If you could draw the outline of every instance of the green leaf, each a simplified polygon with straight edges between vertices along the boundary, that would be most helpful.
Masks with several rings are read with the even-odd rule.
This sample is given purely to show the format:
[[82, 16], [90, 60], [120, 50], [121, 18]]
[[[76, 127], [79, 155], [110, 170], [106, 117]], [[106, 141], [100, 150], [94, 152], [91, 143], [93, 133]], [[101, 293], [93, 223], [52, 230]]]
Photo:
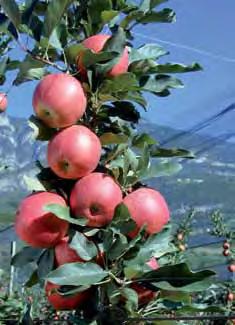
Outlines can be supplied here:
[[[205, 270], [197, 272], [193, 272], [186, 263], [182, 263], [174, 265], [168, 266], [164, 266], [157, 270], [146, 273], [142, 275], [141, 280], [150, 282], [156, 286], [165, 290], [169, 290], [184, 291], [188, 292], [192, 290], [193, 291], [197, 291], [197, 287], [196, 282], [199, 288], [203, 281], [217, 274], [213, 271], [209, 270]], [[210, 281], [206, 285], [207, 287], [211, 285]], [[186, 287], [193, 284], [196, 286]], [[205, 283], [203, 283], [203, 287], [205, 290]]]
[[29, 192], [36, 191], [45, 191], [46, 189], [43, 185], [38, 179], [37, 177], [31, 177], [27, 175], [23, 175], [23, 179], [24, 183], [25, 184], [27, 189]]
[[111, 132], [108, 132], [101, 135], [100, 140], [103, 146], [104, 145], [117, 144], [126, 143], [128, 141], [128, 137], [126, 135], [122, 134], [115, 134]]
[[138, 122], [140, 118], [140, 114], [138, 110], [135, 107], [133, 103], [126, 101], [118, 101], [112, 103], [113, 107], [109, 107], [107, 110], [107, 115], [112, 116], [117, 116], [122, 119], [129, 122], [138, 123]]
[[107, 162], [111, 162], [112, 164], [112, 160], [113, 160], [117, 157], [122, 155], [124, 153], [128, 146], [126, 145], [128, 144], [118, 144], [120, 145], [116, 145], [113, 149], [114, 150], [111, 150], [107, 156], [106, 160], [106, 164]]
[[118, 15], [119, 15], [119, 11], [113, 10], [105, 10], [101, 12], [101, 15], [102, 21], [104, 24], [109, 23], [112, 19]]
[[115, 260], [123, 254], [128, 246], [128, 242], [126, 236], [120, 233], [116, 234], [115, 232], [114, 237], [112, 244], [106, 252], [108, 259], [112, 261]]
[[154, 23], [171, 23], [176, 21], [176, 17], [175, 13], [172, 9], [166, 8], [161, 11], [157, 12], [153, 11], [146, 14], [142, 17], [137, 19], [138, 22], [143, 24]]
[[172, 285], [165, 281], [161, 281], [156, 283], [154, 281], [152, 284], [159, 289], [166, 290], [171, 290], [180, 291], [188, 293], [193, 292], [200, 292], [205, 290], [209, 288], [215, 281], [215, 279], [209, 278], [203, 280], [195, 282], [191, 284], [186, 285], [179, 288], [177, 287], [172, 286]]
[[125, 304], [126, 308], [129, 312], [133, 312], [133, 311], [137, 310], [138, 306], [138, 295], [136, 291], [130, 288], [124, 288], [120, 290], [121, 294], [125, 299]]
[[81, 44], [73, 44], [65, 48], [65, 54], [68, 62], [72, 64], [75, 64], [77, 60], [79, 54], [85, 50], [85, 47]]
[[61, 26], [57, 26], [52, 32], [49, 38], [49, 44], [54, 48], [59, 50], [63, 50], [63, 47], [61, 41], [60, 43], [61, 29], [62, 28], [58, 28]]
[[155, 73], [165, 74], [170, 73], [183, 73], [188, 72], [201, 71], [202, 69], [201, 65], [200, 65], [197, 63], [192, 63], [191, 65], [187, 65], [176, 63], [166, 63], [164, 64], [158, 64], [153, 68]]
[[137, 61], [151, 59], [151, 60], [155, 60], [169, 53], [162, 47], [158, 45], [154, 44], [147, 44], [137, 49], [132, 48], [129, 56], [129, 60], [130, 64]]
[[132, 150], [128, 148], [124, 154], [124, 159], [123, 174], [124, 182], [125, 184], [125, 179], [128, 175], [133, 176], [136, 172], [139, 163], [137, 158], [135, 154]]
[[106, 286], [107, 290], [107, 294], [109, 301], [112, 304], [116, 304], [114, 305], [118, 304], [118, 303], [120, 299], [120, 291], [116, 283], [112, 282], [109, 282]]
[[151, 157], [166, 157], [164, 158], [171, 157], [176, 157], [189, 158], [191, 159], [195, 157], [193, 153], [190, 151], [184, 149], [178, 148], [170, 148], [172, 149], [157, 147], [153, 147], [150, 149], [150, 153]]
[[151, 92], [155, 93], [159, 93], [169, 88], [181, 88], [183, 87], [183, 83], [178, 79], [167, 75], [157, 75], [153, 76], [151, 75], [149, 76], [145, 76], [140, 79], [140, 85], [142, 88], [142, 90]]
[[147, 11], [148, 11], [163, 3], [169, 1], [167, 0], [143, 0], [139, 8], [139, 10], [144, 12]]
[[15, 80], [14, 79], [14, 84], [17, 85], [18, 85], [26, 81], [35, 80], [40, 80], [46, 73], [45, 67], [44, 69], [45, 64], [34, 59], [31, 56], [27, 55], [24, 61], [20, 63], [19, 67], [19, 71]]
[[171, 243], [172, 237], [171, 233], [171, 229], [169, 227], [164, 229], [161, 233], [155, 234], [150, 236], [140, 248], [137, 254], [133, 259], [125, 261], [125, 268], [124, 270], [125, 274], [128, 278], [132, 278], [139, 274], [149, 270], [148, 266], [145, 264], [153, 257], [158, 258], [166, 254], [175, 250]]
[[150, 159], [149, 148], [145, 141], [143, 148], [141, 156], [139, 157], [138, 168], [138, 174], [141, 175], [145, 174], [146, 172], [150, 167]]
[[44, 36], [48, 38], [50, 37], [53, 31], [61, 21], [63, 15], [68, 7], [72, 1], [70, 0], [51, 0], [49, 3], [45, 16], [44, 25]]
[[157, 163], [151, 162], [151, 164], [145, 170], [144, 168], [140, 170], [139, 177], [139, 178], [141, 181], [154, 178], [156, 177], [171, 176], [177, 173], [182, 170], [182, 165], [177, 162], [169, 162]]
[[101, 51], [103, 52], [96, 53], [88, 49], [86, 49], [82, 51], [82, 61], [83, 65], [87, 68], [94, 65], [98, 63], [105, 62], [114, 58], [116, 58], [116, 54], [112, 52], [107, 52]]
[[92, 285], [97, 283], [105, 278], [109, 274], [100, 267], [100, 266], [94, 263], [86, 262], [88, 263], [83, 263], [76, 262], [78, 263], [71, 263], [65, 264], [53, 271], [48, 275], [47, 280], [53, 283], [60, 285], [76, 285], [74, 286], [83, 285]]
[[105, 94], [114, 93], [119, 93], [129, 91], [134, 91], [139, 89], [139, 87], [138, 83], [134, 74], [130, 73], [123, 73], [125, 74], [118, 75], [111, 79], [106, 79], [103, 83], [100, 90], [100, 93]]
[[18, 69], [20, 64], [20, 61], [16, 60], [11, 60], [10, 62], [10, 59], [7, 63], [7, 70], [9, 71]]
[[17, 4], [15, 0], [0, 0], [0, 4], [2, 7], [4, 11], [7, 15], [16, 28], [18, 28], [21, 22], [21, 17], [19, 9]]
[[87, 223], [87, 219], [85, 218], [72, 218], [70, 215], [70, 211], [69, 207], [65, 207], [58, 204], [50, 204], [45, 206], [44, 207], [44, 211], [47, 211], [52, 213], [58, 217], [59, 218], [73, 224], [81, 226], [85, 226]]
[[39, 281], [38, 274], [37, 270], [34, 270], [32, 274], [31, 274], [29, 278], [24, 284], [25, 287], [30, 288], [37, 284]]
[[150, 3], [150, 9], [152, 9], [159, 5], [163, 3], [168, 2], [168, 0], [151, 0]]
[[8, 65], [8, 61], [9, 59], [8, 57], [4, 57], [0, 62], [0, 77], [3, 77], [4, 76]]
[[190, 303], [191, 301], [191, 295], [189, 293], [180, 291], [174, 291], [176, 290], [171, 291], [165, 290], [161, 290], [160, 295], [161, 298], [172, 301], [179, 302]]
[[38, 266], [37, 272], [39, 279], [44, 279], [53, 268], [54, 264], [54, 250], [52, 249], [46, 249], [41, 255], [37, 262]]
[[139, 7], [139, 10], [145, 12], [150, 10], [150, 6], [151, 0], [142, 0], [142, 1]]
[[88, 261], [95, 257], [98, 253], [97, 249], [95, 245], [92, 241], [87, 239], [82, 233], [78, 232], [76, 232], [72, 239], [72, 240], [69, 245], [72, 249], [74, 249], [77, 253], [83, 260]]
[[117, 32], [110, 38], [107, 41], [104, 46], [103, 51], [111, 52], [115, 52], [121, 54], [122, 54], [126, 43], [126, 38], [124, 30], [120, 27], [119, 27]]
[[135, 92], [132, 91], [131, 93], [130, 91], [126, 97], [126, 99], [131, 101], [135, 102], [141, 106], [146, 110], [146, 109], [148, 105], [147, 101], [145, 99], [141, 93], [139, 92]]
[[[133, 137], [132, 141], [132, 145], [135, 147], [142, 149], [143, 149], [145, 144], [149, 145], [150, 146], [158, 143], [157, 142], [157, 141], [148, 134], [146, 133], [141, 133], [143, 134], [139, 134]], [[152, 152], [151, 150], [150, 152]]]
[[134, 221], [132, 220], [129, 212], [128, 209], [125, 204], [121, 203], [116, 207], [115, 211], [114, 216], [111, 223], [109, 224], [109, 228], [112, 228], [119, 232], [123, 234], [126, 234], [135, 229], [136, 226]]
[[103, 19], [102, 14], [104, 11], [108, 11], [112, 10], [112, 1], [110, 0], [89, 0], [87, 5], [88, 20], [91, 27], [90, 28], [90, 34], [95, 34], [101, 31], [102, 28], [105, 23]]
[[35, 248], [31, 247], [24, 247], [22, 250], [12, 257], [11, 264], [17, 267], [22, 267], [29, 263], [31, 263], [37, 261], [42, 252], [42, 249]]
[[44, 141], [47, 141], [51, 139], [53, 135], [55, 135], [57, 131], [58, 130], [54, 129], [48, 127], [39, 119], [33, 115], [32, 114], [28, 120], [28, 124], [29, 126], [33, 131], [33, 139]]

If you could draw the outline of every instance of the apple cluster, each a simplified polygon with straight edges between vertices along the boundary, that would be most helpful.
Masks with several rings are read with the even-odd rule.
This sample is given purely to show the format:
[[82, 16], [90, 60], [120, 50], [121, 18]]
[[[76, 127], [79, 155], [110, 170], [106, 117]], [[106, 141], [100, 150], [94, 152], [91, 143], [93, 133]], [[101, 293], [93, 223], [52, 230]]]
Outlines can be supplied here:
[[[65, 198], [56, 193], [47, 191], [37, 192], [30, 195], [21, 202], [17, 210], [15, 222], [15, 230], [20, 239], [33, 247], [44, 248], [55, 248], [55, 268], [66, 263], [77, 262], [83, 262], [76, 252], [70, 247], [68, 234], [69, 222], [59, 218], [51, 212], [46, 211], [44, 207], [50, 204], [57, 204], [64, 207], [69, 206], [73, 218], [86, 218], [86, 226], [94, 228], [104, 227], [111, 222], [116, 208], [121, 202], [127, 206], [131, 217], [136, 224], [136, 229], [127, 235], [131, 238], [135, 237], [139, 230], [145, 225], [147, 234], [154, 234], [161, 231], [164, 226], [169, 220], [169, 210], [164, 198], [159, 192], [152, 189], [143, 187], [125, 195], [116, 180], [106, 173], [96, 172], [102, 153], [102, 145], [95, 132], [80, 122], [87, 110], [87, 95], [79, 80], [67, 73], [46, 75], [36, 87], [33, 97], [33, 106], [36, 116], [48, 127], [55, 129], [56, 133], [48, 143], [47, 156], [48, 164], [51, 169], [59, 178], [76, 181], [69, 198]], [[68, 297], [59, 294], [55, 289], [60, 287], [52, 283], [46, 283], [45, 288], [48, 299], [55, 309], [74, 309], [91, 295], [90, 289]], [[85, 47], [97, 53], [101, 51], [110, 36], [106, 35], [95, 35], [82, 42]], [[128, 71], [128, 51], [126, 47], [120, 60], [107, 74], [111, 78]], [[142, 302], [152, 298], [154, 293], [137, 286], [132, 288], [137, 291]], [[86, 70], [83, 64], [83, 56], [81, 52], [77, 58], [78, 72], [86, 78]], [[153, 269], [159, 268], [155, 259], [148, 262]], [[102, 265], [103, 256], [96, 256], [96, 263]]]

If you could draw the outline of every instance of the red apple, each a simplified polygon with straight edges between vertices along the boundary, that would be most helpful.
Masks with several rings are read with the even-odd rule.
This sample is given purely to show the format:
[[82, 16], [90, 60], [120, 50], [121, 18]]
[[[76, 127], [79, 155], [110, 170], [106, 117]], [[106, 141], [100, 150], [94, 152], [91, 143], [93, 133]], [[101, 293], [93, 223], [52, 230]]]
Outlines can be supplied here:
[[[152, 234], [160, 232], [165, 224], [169, 221], [170, 215], [168, 207], [166, 202], [163, 196], [158, 192], [152, 189], [146, 188], [141, 188], [129, 194], [124, 198], [123, 202], [127, 206], [130, 213], [131, 217], [137, 225], [138, 230], [139, 229], [146, 224], [146, 231], [148, 234]], [[132, 238], [136, 234], [136, 230], [129, 234]]]
[[229, 294], [228, 292], [227, 299], [227, 300], [231, 302], [234, 301], [234, 295], [231, 291]]
[[17, 210], [15, 224], [15, 230], [20, 239], [26, 242], [30, 245], [34, 247], [45, 248], [53, 247], [66, 235], [68, 228], [68, 222], [58, 218], [53, 214], [44, 210], [44, 205], [54, 204], [58, 204], [62, 206], [66, 206], [64, 199], [60, 196], [54, 193], [46, 192], [38, 192], [27, 197], [21, 202]]
[[[136, 283], [132, 283], [131, 286], [131, 288], [135, 290], [137, 292], [138, 296], [138, 301], [139, 305], [147, 304], [148, 303], [156, 297], [156, 292], [155, 292], [150, 289], [144, 287], [144, 285]], [[157, 258], [152, 257], [146, 264], [153, 270], [157, 270], [159, 267], [159, 265], [156, 259]]]
[[[68, 263], [79, 262], [84, 262], [84, 260], [79, 256], [75, 250], [70, 247], [68, 242], [69, 238], [70, 237], [64, 237], [55, 247], [55, 264], [58, 268], [61, 265]], [[96, 263], [100, 265], [101, 266], [103, 266], [104, 262], [104, 252], [99, 252], [99, 253], [95, 259]]]
[[225, 241], [223, 244], [223, 248], [225, 249], [229, 249], [230, 247], [230, 246], [229, 242]]
[[143, 305], [148, 303], [156, 297], [156, 292], [155, 292], [150, 289], [145, 288], [144, 286], [137, 283], [133, 283], [131, 286], [131, 289], [135, 290], [138, 295], [138, 303], [139, 305]]
[[[91, 50], [96, 53], [97, 53], [101, 52], [105, 45], [106, 41], [112, 36], [110, 35], [99, 34], [90, 37], [86, 39], [82, 42], [83, 46]], [[110, 76], [116, 76], [124, 73], [128, 71], [128, 66], [129, 62], [128, 57], [128, 50], [129, 49], [125, 48], [121, 57], [118, 63], [115, 65], [113, 67], [107, 74]], [[86, 71], [83, 65], [82, 60], [82, 52], [78, 57], [78, 69], [82, 76], [86, 75]]]
[[76, 179], [87, 175], [93, 171], [98, 165], [101, 154], [101, 144], [99, 138], [90, 130], [87, 127], [79, 125], [75, 125], [61, 131], [54, 136], [51, 140], [48, 145], [48, 149], [47, 153], [48, 163], [51, 169], [60, 177], [67, 179]]
[[87, 100], [83, 89], [79, 81], [75, 78], [68, 74], [62, 73], [57, 74], [50, 74], [44, 77], [37, 86], [34, 93], [33, 98], [33, 104], [34, 110], [38, 118], [39, 118], [48, 126], [52, 128], [63, 128], [74, 124], [81, 118], [85, 111], [87, 103]]
[[68, 263], [78, 262], [82, 262], [83, 261], [80, 257], [75, 250], [70, 247], [68, 242], [69, 238], [68, 237], [64, 237], [55, 247], [55, 262], [56, 266], [59, 266]]
[[231, 264], [228, 266], [228, 270], [233, 273], [234, 271], [235, 273], [235, 264]]
[[53, 307], [57, 310], [71, 310], [75, 309], [89, 298], [91, 294], [89, 290], [84, 291], [82, 292], [76, 293], [73, 295], [66, 296], [62, 295], [55, 291], [55, 290], [60, 288], [60, 286], [49, 282], [47, 282], [45, 286], [45, 290], [48, 300]]
[[230, 252], [228, 249], [224, 249], [226, 250], [223, 250], [223, 254], [225, 257], [229, 256]]
[[0, 113], [4, 112], [6, 110], [8, 103], [7, 99], [7, 95], [4, 93], [0, 93]]
[[151, 268], [149, 269], [156, 270], [160, 267], [156, 259], [157, 258], [152, 257], [146, 264]]
[[122, 193], [119, 185], [115, 182], [113, 178], [105, 174], [101, 173], [93, 173], [78, 181], [72, 191], [70, 199], [70, 204], [73, 214], [77, 217], [84, 217], [88, 219], [88, 226], [95, 227], [101, 227], [106, 225], [112, 220], [116, 206], [122, 201]]

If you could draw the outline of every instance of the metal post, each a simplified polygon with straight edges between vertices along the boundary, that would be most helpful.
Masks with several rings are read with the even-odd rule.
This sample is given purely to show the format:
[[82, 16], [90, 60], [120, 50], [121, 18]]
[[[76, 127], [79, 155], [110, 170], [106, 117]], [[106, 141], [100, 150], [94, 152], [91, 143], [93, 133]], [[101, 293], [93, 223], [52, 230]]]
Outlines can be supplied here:
[[[10, 297], [13, 293], [14, 285], [14, 279], [15, 267], [12, 265], [11, 264], [10, 273], [9, 290], [9, 295]], [[11, 260], [12, 258], [16, 253], [16, 241], [12, 241], [11, 244]]]

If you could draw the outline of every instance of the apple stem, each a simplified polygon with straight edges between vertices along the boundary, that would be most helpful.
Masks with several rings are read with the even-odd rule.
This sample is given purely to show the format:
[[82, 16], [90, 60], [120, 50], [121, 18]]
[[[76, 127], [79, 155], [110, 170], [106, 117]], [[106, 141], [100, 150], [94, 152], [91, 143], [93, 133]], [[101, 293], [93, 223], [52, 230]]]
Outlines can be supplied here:
[[110, 277], [114, 280], [115, 280], [116, 283], [120, 285], [123, 285], [123, 281], [115, 276], [112, 272], [109, 272]]

